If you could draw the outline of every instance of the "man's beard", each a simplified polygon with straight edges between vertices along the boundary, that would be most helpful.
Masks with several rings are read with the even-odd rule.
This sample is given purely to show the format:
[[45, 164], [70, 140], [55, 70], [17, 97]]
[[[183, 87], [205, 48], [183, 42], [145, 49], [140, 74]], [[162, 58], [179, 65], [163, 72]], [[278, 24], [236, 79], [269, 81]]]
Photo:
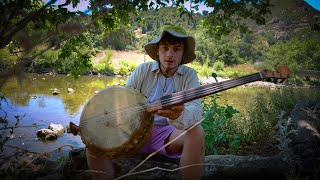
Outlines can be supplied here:
[[161, 63], [160, 63], [164, 71], [167, 73], [172, 70], [176, 68], [175, 67], [171, 68], [170, 67], [166, 67]]

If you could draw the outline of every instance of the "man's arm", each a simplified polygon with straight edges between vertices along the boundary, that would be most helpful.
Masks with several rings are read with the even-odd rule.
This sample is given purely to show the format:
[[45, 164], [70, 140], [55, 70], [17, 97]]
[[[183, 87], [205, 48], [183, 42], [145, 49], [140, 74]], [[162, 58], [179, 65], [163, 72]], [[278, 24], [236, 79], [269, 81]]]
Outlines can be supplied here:
[[[178, 118], [174, 119], [168, 119], [169, 124], [175, 125], [174, 126], [178, 129], [187, 129], [202, 119], [203, 110], [202, 108], [201, 99], [197, 99], [197, 100], [192, 101], [184, 104], [184, 109], [182, 113]], [[192, 88], [198, 87], [200, 86], [199, 81], [199, 79], [196, 72], [194, 71], [193, 70], [188, 79], [185, 88], [182, 90], [186, 90]]]

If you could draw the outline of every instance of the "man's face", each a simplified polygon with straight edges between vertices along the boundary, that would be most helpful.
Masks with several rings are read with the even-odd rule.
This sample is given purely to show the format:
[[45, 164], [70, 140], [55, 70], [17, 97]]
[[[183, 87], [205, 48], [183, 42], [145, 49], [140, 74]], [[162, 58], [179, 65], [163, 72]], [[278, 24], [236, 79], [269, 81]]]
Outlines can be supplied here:
[[161, 70], [169, 73], [168, 75], [172, 75], [171, 73], [174, 73], [180, 64], [182, 60], [184, 52], [184, 44], [182, 43], [169, 43], [165, 41], [159, 43], [159, 59], [161, 66]]

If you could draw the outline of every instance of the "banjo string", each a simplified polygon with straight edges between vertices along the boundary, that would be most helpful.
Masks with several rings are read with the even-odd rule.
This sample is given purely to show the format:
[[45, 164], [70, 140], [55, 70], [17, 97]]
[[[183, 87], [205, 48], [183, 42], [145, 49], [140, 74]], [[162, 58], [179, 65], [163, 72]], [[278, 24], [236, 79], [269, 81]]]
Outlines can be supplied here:
[[[124, 108], [119, 110], [121, 111], [114, 112], [107, 115], [102, 115], [100, 114], [94, 117], [85, 118], [88, 119], [80, 126], [82, 126], [93, 123], [102, 122], [106, 119], [111, 119], [115, 118], [120, 115], [123, 114], [130, 116], [130, 115], [145, 111], [146, 107], [151, 106], [152, 106], [152, 103], [147, 103], [149, 104], [138, 104], [138, 106], [134, 107], [128, 107]], [[173, 97], [171, 97], [161, 102], [164, 103], [168, 103], [177, 102], [186, 98], [191, 97], [195, 94], [192, 94], [186, 94], [188, 95], [183, 94], [185, 95], [180, 95]], [[215, 86], [201, 90], [198, 92], [196, 94], [198, 93], [199, 94], [208, 92], [212, 92], [212, 90], [218, 90], [218, 87], [213, 87]], [[224, 85], [235, 85], [240, 83], [229, 82], [225, 81]], [[243, 79], [244, 80], [255, 80], [253, 79], [257, 77], [250, 76]]]
[[[145, 111], [147, 107], [149, 107], [156, 103], [139, 104], [138, 103], [131, 105], [131, 107], [127, 107], [123, 108], [118, 111], [105, 115], [103, 114], [99, 114], [95, 116], [86, 118], [84, 122], [80, 125], [80, 127], [93, 123], [104, 122], [106, 118], [107, 119], [112, 119], [122, 115], [130, 116], [130, 115]], [[195, 95], [199, 95], [212, 92], [212, 90], [218, 90], [219, 88], [220, 87], [213, 86], [201, 90], [193, 94], [184, 94], [168, 98], [161, 101], [164, 104], [171, 104], [174, 102], [178, 102], [184, 99], [192, 97]], [[222, 82], [223, 85], [227, 85], [229, 86], [242, 84], [243, 81], [249, 81], [247, 80], [254, 81], [260, 75], [258, 74], [254, 76], [251, 76], [245, 77], [239, 82], [228, 81]], [[133, 108], [132, 106], [136, 105]]]

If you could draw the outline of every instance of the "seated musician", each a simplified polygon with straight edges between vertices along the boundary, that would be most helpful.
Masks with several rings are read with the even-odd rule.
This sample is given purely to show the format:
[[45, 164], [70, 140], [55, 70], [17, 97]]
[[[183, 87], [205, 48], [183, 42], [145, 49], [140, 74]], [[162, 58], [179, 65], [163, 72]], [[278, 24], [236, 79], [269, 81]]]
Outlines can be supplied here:
[[[147, 53], [154, 61], [141, 64], [131, 75], [125, 85], [136, 89], [146, 96], [150, 102], [154, 102], [164, 95], [193, 88], [199, 86], [199, 80], [196, 71], [191, 68], [184, 65], [192, 61], [196, 58], [195, 51], [195, 41], [193, 37], [186, 35], [186, 31], [181, 27], [164, 27], [164, 29], [161, 34], [146, 45], [145, 49]], [[162, 146], [175, 138], [185, 131], [188, 131], [178, 139], [168, 146], [159, 152], [163, 155], [172, 158], [180, 157], [180, 167], [196, 164], [197, 165], [182, 169], [180, 171], [182, 179], [201, 179], [202, 167], [198, 165], [203, 163], [205, 150], [204, 139], [205, 136], [203, 128], [199, 124], [192, 128], [189, 128], [201, 120], [202, 112], [201, 100], [199, 99], [187, 103], [155, 111], [154, 114], [154, 124], [151, 137], [141, 150], [141, 153], [149, 154], [161, 148]], [[114, 172], [112, 162], [110, 159], [97, 156], [87, 148], [87, 158], [89, 167], [92, 172], [93, 179], [112, 179]]]

